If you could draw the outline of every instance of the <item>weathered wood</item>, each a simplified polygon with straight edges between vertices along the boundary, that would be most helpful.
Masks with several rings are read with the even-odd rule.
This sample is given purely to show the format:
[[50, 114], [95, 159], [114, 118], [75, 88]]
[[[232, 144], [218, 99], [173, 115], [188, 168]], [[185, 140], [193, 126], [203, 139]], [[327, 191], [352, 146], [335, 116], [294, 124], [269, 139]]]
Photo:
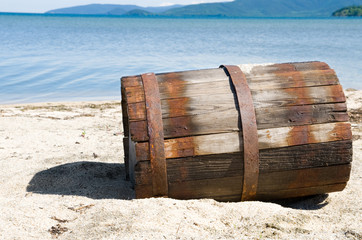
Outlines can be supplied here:
[[[212, 70], [201, 70], [197, 73], [193, 71], [176, 74], [157, 74], [159, 82], [161, 96], [161, 100], [188, 97], [193, 97], [211, 94], [216, 94], [221, 95], [230, 93], [229, 79], [222, 69], [214, 69]], [[283, 73], [279, 74], [255, 75], [246, 74], [247, 79], [251, 90], [254, 92], [269, 90], [278, 90], [291, 88], [314, 87], [338, 84], [338, 80], [333, 70], [328, 70], [324, 71], [316, 71], [303, 73], [305, 77], [301, 77], [301, 72]], [[143, 87], [141, 83], [137, 81], [133, 84], [129, 84], [123, 87], [125, 90], [128, 103], [144, 102], [144, 95], [141, 91]], [[190, 77], [190, 73], [193, 73], [201, 78], [195, 79], [195, 76]], [[207, 91], [206, 93], [196, 90], [200, 89]], [[297, 74], [300, 78], [295, 78]], [[212, 71], [213, 75], [210, 76]]]
[[291, 72], [269, 73], [265, 74], [255, 73], [257, 74], [246, 73], [246, 76], [249, 81], [251, 88], [252, 86], [253, 91], [271, 89], [289, 88], [304, 87], [308, 87], [328, 85], [334, 85], [338, 83], [338, 80], [333, 69], [318, 71], [297, 71]]
[[[220, 112], [232, 118], [237, 118], [237, 113], [235, 105], [235, 98], [231, 95], [223, 95], [219, 96], [211, 94], [212, 95], [193, 98], [178, 98], [161, 101], [162, 111], [162, 118], [173, 118], [186, 116], [201, 115], [207, 116], [209, 114], [215, 112]], [[288, 115], [292, 118], [299, 119], [306, 121], [310, 119], [308, 123], [315, 123], [320, 118], [331, 118], [331, 120], [346, 115], [347, 108], [345, 103], [332, 103], [330, 104], [299, 105], [291, 107], [261, 107], [256, 109], [257, 118], [267, 118], [276, 122], [281, 120], [285, 122], [284, 117], [288, 120]], [[141, 121], [146, 119], [145, 105], [143, 101], [138, 103], [132, 103], [128, 105], [129, 121]], [[261, 129], [270, 127], [261, 119], [256, 119], [259, 121], [258, 125], [262, 124]], [[215, 99], [213, 101], [209, 100], [213, 98]]]
[[128, 137], [124, 137], [123, 140], [124, 159], [125, 168], [126, 176], [126, 180], [130, 180], [129, 171], [129, 139]]
[[260, 151], [261, 156], [260, 167], [260, 172], [266, 173], [299, 169], [308, 168], [325, 167], [335, 165], [346, 164], [352, 162], [352, 140], [345, 140], [347, 141], [326, 142], [315, 144], [311, 144], [271, 149], [265, 149]]
[[129, 180], [130, 178], [130, 174], [129, 169], [130, 171], [129, 160], [129, 138], [128, 138], [130, 133], [129, 132], [129, 120], [127, 108], [127, 104], [125, 94], [124, 88], [121, 88], [121, 94], [122, 118], [123, 132], [125, 137], [123, 139], [124, 160], [126, 175], [126, 180]]
[[349, 164], [344, 164], [318, 168], [302, 169], [287, 171], [267, 173], [261, 173], [259, 183], [258, 192], [271, 192], [283, 190], [288, 189], [294, 189], [321, 186], [339, 183], [344, 183], [349, 180], [349, 176], [351, 165]]
[[[290, 104], [295, 105], [298, 103], [298, 96], [295, 95], [294, 90], [296, 90], [298, 94], [308, 94], [302, 99], [312, 105], [314, 98], [312, 97], [317, 97], [317, 100], [323, 102], [333, 102], [334, 97], [341, 97], [338, 95], [334, 96], [331, 93], [340, 91], [340, 85], [331, 85], [325, 86], [324, 84], [304, 87], [293, 87], [295, 84], [292, 80], [289, 88], [285, 87], [281, 88], [274, 88], [268, 87], [267, 82], [272, 82], [270, 78], [269, 81], [265, 81], [264, 87], [261, 86], [257, 89], [253, 88], [253, 84], [250, 82], [250, 88], [253, 94], [253, 100], [257, 103], [261, 104], [268, 101], [263, 101], [262, 97], [266, 95], [266, 93], [274, 93], [270, 97], [277, 97], [275, 100], [279, 106]], [[178, 84], [172, 85], [172, 82], [164, 85], [164, 87], [160, 82], [160, 94], [161, 100], [180, 98], [201, 97], [211, 95], [225, 95], [232, 94], [229, 83], [229, 79], [225, 77], [226, 78], [218, 81], [202, 82], [186, 82], [179, 79]], [[140, 86], [135, 87], [125, 87], [127, 102], [130, 103], [144, 102], [144, 95], [140, 92], [144, 89]], [[328, 98], [326, 99], [319, 98], [318, 92], [321, 93], [320, 90], [326, 93]], [[285, 86], [288, 83], [284, 83]]]
[[[265, 81], [269, 79], [274, 81], [277, 83], [272, 83], [268, 80], [268, 85], [274, 86], [278, 87], [279, 84], [284, 84], [287, 79], [289, 84], [283, 87], [287, 88], [293, 86], [293, 82], [303, 82], [302, 85], [307, 86], [327, 85], [338, 84], [338, 80], [333, 70], [326, 64], [322, 62], [306, 62], [304, 63], [270, 64], [246, 64], [238, 65], [246, 75], [249, 84], [254, 83], [254, 78], [257, 80]], [[212, 69], [194, 70], [177, 72], [156, 74], [160, 85], [166, 84], [177, 85], [178, 81], [197, 83], [228, 80], [223, 71], [217, 68]], [[122, 77], [122, 87], [126, 88], [129, 87], [137, 87], [142, 86], [142, 82], [140, 76], [136, 76]], [[300, 76], [299, 72], [302, 72], [303, 76]], [[282, 79], [277, 79], [279, 75]], [[301, 87], [298, 83], [297, 87]]]
[[[127, 109], [128, 109], [128, 104], [126, 98], [126, 93], [124, 88], [121, 88], [121, 96], [122, 116], [122, 122], [124, 134], [124, 136], [128, 136], [129, 134], [129, 122], [130, 120]], [[145, 118], [144, 119], [145, 121]]]
[[[334, 104], [329, 104], [309, 105], [289, 107], [271, 108], [262, 108], [256, 109], [257, 125], [258, 129], [277, 128], [287, 126], [294, 126], [312, 124], [316, 124], [336, 122], [344, 122], [349, 120], [345, 103], [338, 103]], [[163, 123], [166, 138], [178, 137], [194, 135], [218, 133], [232, 131], [237, 131], [240, 127], [240, 122], [238, 118], [238, 112], [234, 109], [216, 110], [218, 106], [216, 106], [214, 111], [210, 111], [204, 110], [191, 116], [178, 117], [174, 118], [164, 118]], [[131, 121], [130, 125], [133, 138], [134, 141], [144, 141], [148, 138], [144, 133], [146, 126], [145, 121]], [[174, 112], [179, 111], [175, 108]]]
[[[260, 172], [265, 174], [283, 171], [323, 167], [347, 164], [352, 161], [352, 141], [339, 141], [337, 142], [312, 144], [274, 149], [260, 150]], [[239, 153], [227, 153], [229, 154], [206, 155], [202, 156], [171, 159], [167, 159], [167, 164], [168, 180], [172, 182], [189, 181], [214, 178], [242, 176], [243, 164], [243, 156]], [[150, 184], [150, 178], [146, 176], [149, 171], [150, 166], [148, 161], [142, 161], [137, 163], [136, 168], [136, 183], [140, 185]]]
[[[260, 159], [259, 170], [259, 183], [255, 199], [264, 200], [302, 196], [342, 190], [349, 178], [352, 155], [351, 127], [348, 120], [346, 101], [342, 88], [334, 71], [327, 64], [320, 62], [307, 62], [301, 63], [240, 65], [251, 90], [257, 122]], [[157, 74], [161, 103], [162, 122], [164, 129], [168, 189], [170, 197], [182, 199], [203, 198], [212, 198], [222, 201], [240, 201], [240, 196], [243, 190], [244, 165], [243, 156], [243, 142], [237, 98], [229, 78], [221, 68], [191, 71]], [[150, 161], [146, 119], [146, 107], [141, 76], [122, 77], [122, 100], [127, 130], [129, 134], [129, 163], [130, 177], [134, 184], [137, 198], [154, 196], [152, 189], [152, 173]]]
[[137, 160], [135, 146], [135, 142], [132, 141], [130, 137], [128, 137], [128, 150], [129, 148], [128, 155], [128, 161], [129, 173], [129, 177], [133, 185], [135, 182], [135, 167], [137, 163]]
[[351, 127], [351, 123], [329, 123], [327, 124], [322, 124], [308, 125], [271, 129], [267, 129], [259, 130], [262, 136], [262, 140], [259, 141], [259, 148], [262, 149], [271, 148], [275, 148], [307, 144], [326, 142], [336, 141], [343, 140], [348, 140], [352, 139]]
[[[216, 200], [222, 201], [224, 198], [227, 201], [241, 201], [241, 190], [242, 185], [240, 177], [232, 177], [230, 178], [208, 179], [189, 182], [169, 183], [169, 197], [177, 199], [191, 199], [212, 198]], [[151, 185], [135, 185], [136, 198], [148, 198], [152, 196], [152, 189]], [[239, 196], [233, 196], [239, 193]]]
[[316, 61], [312, 62], [302, 62], [288, 63], [266, 64], [244, 64], [238, 65], [244, 72], [252, 74], [257, 74], [278, 73], [290, 72], [299, 71], [316, 71], [330, 70], [330, 68], [327, 63]]
[[272, 108], [260, 108], [256, 110], [258, 129], [276, 128], [284, 126], [292, 126], [307, 125], [327, 123], [336, 122], [346, 122], [350, 120], [347, 113], [347, 108], [345, 103], [337, 103], [333, 104], [302, 105], [300, 106]]
[[[271, 173], [260, 173], [258, 189], [256, 198], [264, 198], [267, 196], [272, 196], [272, 198], [282, 198], [286, 196], [291, 197], [299, 196], [298, 192], [300, 191], [302, 196], [317, 193], [322, 193], [326, 192], [326, 186], [342, 190], [349, 178], [350, 164], [331, 166], [322, 168], [304, 169], [289, 171], [283, 171]], [[178, 181], [174, 182], [169, 179], [169, 196], [173, 198], [182, 199], [207, 198], [222, 199], [230, 201], [240, 201], [242, 186], [242, 176], [204, 179], [189, 181]], [[136, 184], [135, 189], [137, 198], [152, 197], [152, 189], [149, 184], [142, 185]], [[236, 197], [239, 193], [240, 195]]]
[[341, 183], [328, 185], [313, 187], [302, 188], [294, 189], [286, 189], [273, 192], [262, 192], [257, 194], [256, 198], [263, 201], [273, 200], [287, 198], [291, 198], [308, 196], [327, 193], [341, 191], [346, 187], [347, 183], [345, 182], [346, 183]]
[[[256, 198], [260, 201], [271, 201], [280, 199], [291, 198], [301, 197], [315, 195], [341, 191], [346, 187], [347, 183], [341, 183], [337, 184], [334, 184], [322, 186], [312, 187], [293, 189], [287, 189], [274, 192], [257, 193]], [[237, 195], [228, 195], [220, 196], [216, 194], [216, 196], [212, 196], [215, 200], [223, 202], [238, 201], [240, 201], [240, 197]]]
[[[308, 90], [310, 95], [303, 93], [307, 89], [299, 88], [294, 92], [295, 96], [288, 97], [292, 95], [288, 93], [289, 89], [284, 89], [284, 94], [276, 92], [268, 93], [259, 93], [253, 95], [254, 101], [257, 113], [257, 119], [261, 119], [260, 113], [268, 114], [266, 108], [273, 107], [269, 112], [273, 112], [273, 108], [282, 108], [284, 111], [284, 117], [290, 109], [288, 118], [283, 118], [283, 122], [277, 121], [283, 117], [283, 114], [272, 122], [261, 125], [257, 124], [259, 129], [264, 128], [275, 127], [275, 124], [284, 124], [288, 121], [287, 125], [299, 124], [301, 122], [313, 121], [313, 113], [318, 116], [317, 109], [313, 109], [313, 107], [309, 107], [309, 111], [311, 115], [303, 115], [303, 111], [308, 109], [305, 105], [309, 105], [325, 103], [331, 103], [346, 102], [342, 91], [341, 86], [337, 85], [336, 86], [318, 87], [318, 89]], [[203, 114], [166, 118], [162, 119], [166, 138], [205, 134], [219, 133], [223, 132], [236, 131], [239, 129], [239, 123], [238, 112], [235, 108], [231, 110], [231, 103], [226, 111], [211, 111]], [[130, 122], [131, 138], [135, 141], [143, 141], [147, 140], [147, 134], [145, 134], [145, 128], [146, 124], [142, 121]], [[336, 121], [340, 119], [346, 119], [348, 115], [339, 112], [337, 104], [336, 114], [334, 111], [330, 114], [326, 113], [326, 118], [320, 118], [322, 122]], [[170, 107], [170, 112], [177, 112], [177, 108]], [[216, 99], [214, 102], [218, 101], [216, 96], [207, 96]], [[324, 108], [326, 111], [331, 105]], [[183, 106], [187, 109], [187, 103]], [[259, 97], [259, 101], [254, 99]], [[210, 98], [208, 102], [213, 102]], [[262, 111], [261, 106], [264, 106]], [[299, 119], [299, 121], [294, 121]]]
[[[331, 142], [345, 140], [350, 140], [352, 137], [350, 130], [350, 123], [330, 123], [328, 124], [322, 124], [270, 129], [258, 130], [259, 144], [259, 149], [267, 149], [284, 147], [316, 143]], [[226, 153], [241, 152], [243, 145], [242, 137], [239, 136], [240, 132], [232, 132], [230, 133], [216, 134], [170, 139], [165, 140], [165, 154], [166, 158], [175, 158], [193, 156], [204, 155], [221, 154]], [[136, 154], [138, 161], [149, 160], [148, 151], [148, 142], [136, 143]]]

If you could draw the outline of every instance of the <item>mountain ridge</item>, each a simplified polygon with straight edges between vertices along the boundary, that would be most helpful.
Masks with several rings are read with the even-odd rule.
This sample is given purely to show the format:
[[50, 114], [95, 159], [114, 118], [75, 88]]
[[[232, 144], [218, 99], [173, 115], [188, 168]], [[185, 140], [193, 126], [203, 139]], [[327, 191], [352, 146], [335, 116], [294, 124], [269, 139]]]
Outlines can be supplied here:
[[83, 5], [56, 9], [45, 12], [45, 14], [68, 14], [91, 15], [121, 15], [125, 14], [134, 10], [140, 10], [148, 12], [157, 14], [168, 10], [174, 8], [181, 7], [184, 5], [175, 4], [175, 5], [155, 7], [143, 7], [136, 5], [129, 5], [109, 4], [89, 4], [87, 5]]
[[175, 5], [160, 7], [142, 7], [135, 5], [96, 4], [92, 4], [51, 10], [45, 14], [70, 14], [93, 15], [135, 16], [139, 16], [150, 17], [154, 16], [161, 17], [330, 17], [337, 10], [347, 6], [362, 5], [362, 0], [274, 0], [235, 0], [231, 2], [207, 3], [188, 5]]

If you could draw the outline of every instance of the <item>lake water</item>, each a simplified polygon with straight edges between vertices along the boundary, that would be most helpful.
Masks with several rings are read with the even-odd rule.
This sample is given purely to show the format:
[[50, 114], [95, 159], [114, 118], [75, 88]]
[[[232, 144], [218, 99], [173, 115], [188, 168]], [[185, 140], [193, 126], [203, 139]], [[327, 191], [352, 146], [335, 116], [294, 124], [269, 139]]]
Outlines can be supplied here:
[[149, 72], [163, 72], [210, 68], [215, 68], [222, 64], [262, 63], [304, 61], [318, 60], [327, 62], [337, 72], [343, 87], [362, 89], [362, 18], [355, 19], [210, 19], [117, 18], [107, 17], [88, 17], [0, 14], [0, 103], [13, 103], [92, 100], [109, 100], [120, 99], [120, 84], [119, 80], [122, 76], [133, 75]]

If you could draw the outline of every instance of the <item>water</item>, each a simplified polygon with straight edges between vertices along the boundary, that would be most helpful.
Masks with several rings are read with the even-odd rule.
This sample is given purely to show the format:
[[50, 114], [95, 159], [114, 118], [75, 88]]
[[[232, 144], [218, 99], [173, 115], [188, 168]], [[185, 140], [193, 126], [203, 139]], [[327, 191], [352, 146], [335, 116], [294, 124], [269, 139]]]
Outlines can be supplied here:
[[120, 77], [148, 72], [163, 72], [210, 68], [217, 67], [221, 64], [264, 63], [319, 60], [327, 62], [337, 73], [344, 87], [362, 89], [362, 19], [204, 19], [118, 18], [0, 14], [0, 103], [15, 103], [90, 100], [108, 100], [120, 98]]

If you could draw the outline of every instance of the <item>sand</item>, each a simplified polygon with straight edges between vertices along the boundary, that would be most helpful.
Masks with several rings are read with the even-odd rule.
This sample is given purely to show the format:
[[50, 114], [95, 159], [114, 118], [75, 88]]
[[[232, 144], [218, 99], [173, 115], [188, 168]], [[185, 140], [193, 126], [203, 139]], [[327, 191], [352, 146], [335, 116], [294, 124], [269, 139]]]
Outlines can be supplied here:
[[278, 203], [256, 202], [221, 203], [209, 199], [184, 201], [171, 199], [134, 199], [134, 193], [129, 182], [125, 181], [122, 144], [121, 110], [119, 102], [103, 102], [49, 103], [0, 106], [0, 239], [192, 239], [362, 239], [362, 117], [362, 91], [346, 90], [349, 110], [352, 122], [354, 145], [354, 154], [351, 178], [344, 191]]

